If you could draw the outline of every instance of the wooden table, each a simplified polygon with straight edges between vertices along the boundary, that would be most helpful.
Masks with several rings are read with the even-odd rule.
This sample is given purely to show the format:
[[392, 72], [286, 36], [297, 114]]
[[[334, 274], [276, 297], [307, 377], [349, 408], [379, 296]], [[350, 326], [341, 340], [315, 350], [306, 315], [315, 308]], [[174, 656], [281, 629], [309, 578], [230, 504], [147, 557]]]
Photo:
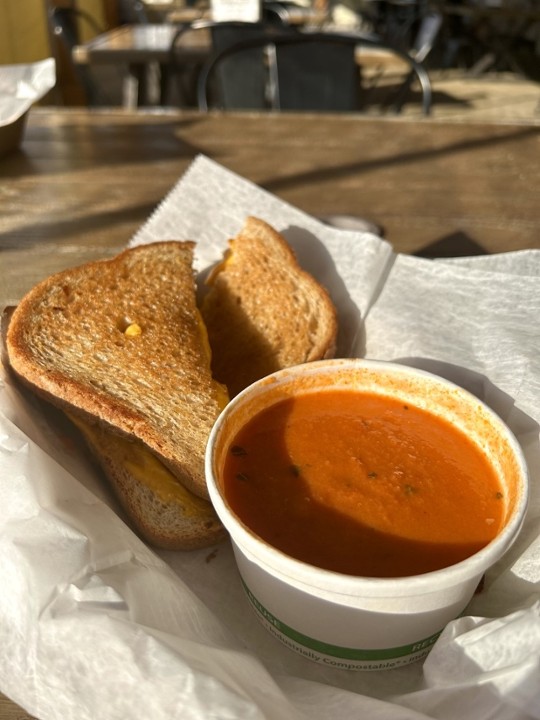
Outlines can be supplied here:
[[[540, 247], [540, 207], [538, 203], [540, 127], [523, 125], [449, 124], [433, 120], [371, 119], [354, 116], [167, 113], [33, 109], [21, 150], [0, 160], [0, 306], [16, 302], [36, 282], [52, 272], [83, 261], [112, 255], [121, 249], [183, 173], [197, 153], [203, 153], [313, 215], [344, 214], [362, 216], [383, 227], [387, 238], [399, 252], [432, 255], [491, 253]], [[0, 694], [0, 720], [24, 720], [29, 716]]]
[[[293, 6], [286, 8], [286, 20], [287, 24], [295, 26], [300, 26], [321, 27], [328, 19], [328, 11], [301, 5], [293, 7]], [[187, 23], [202, 19], [207, 20], [212, 20], [212, 12], [210, 8], [199, 8], [195, 7], [186, 7], [170, 10], [166, 15], [167, 21], [173, 23]]]
[[[86, 43], [76, 46], [73, 50], [73, 60], [79, 64], [96, 64], [115, 65], [125, 69], [123, 88], [123, 103], [126, 108], [149, 105], [148, 70], [152, 63], [160, 66], [163, 77], [170, 63], [170, 50], [172, 41], [179, 26], [170, 22], [161, 24], [145, 24], [125, 25], [99, 35]], [[209, 34], [201, 30], [200, 32], [186, 33], [177, 49], [176, 57], [178, 62], [192, 63], [203, 60], [208, 56], [211, 46]], [[167, 87], [163, 84], [160, 91], [159, 104], [164, 105]]]

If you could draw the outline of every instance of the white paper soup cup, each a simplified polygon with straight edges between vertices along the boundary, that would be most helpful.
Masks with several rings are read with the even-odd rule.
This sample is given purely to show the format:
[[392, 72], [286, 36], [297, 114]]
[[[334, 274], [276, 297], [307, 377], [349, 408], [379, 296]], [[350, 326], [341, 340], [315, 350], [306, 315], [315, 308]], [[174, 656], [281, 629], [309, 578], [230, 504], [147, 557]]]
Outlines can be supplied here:
[[[206, 474], [211, 499], [220, 518], [231, 537], [238, 567], [248, 598], [264, 626], [287, 646], [308, 658], [334, 668], [353, 669], [383, 669], [408, 664], [425, 656], [446, 624], [463, 612], [486, 570], [501, 557], [515, 539], [524, 518], [528, 494], [528, 476], [525, 462], [517, 441], [499, 417], [472, 395], [456, 385], [429, 373], [397, 364], [352, 359], [321, 361], [278, 372], [253, 384], [232, 400], [217, 420], [209, 439], [206, 457]], [[502, 527], [497, 536], [479, 551], [456, 564], [423, 574], [391, 578], [353, 576], [322, 569], [297, 560], [274, 548], [255, 534], [233, 512], [225, 497], [222, 475], [225, 457], [236, 433], [251, 417], [275, 402], [299, 393], [339, 388], [378, 393], [427, 410], [448, 420], [482, 448], [496, 471], [503, 489], [505, 506]]]

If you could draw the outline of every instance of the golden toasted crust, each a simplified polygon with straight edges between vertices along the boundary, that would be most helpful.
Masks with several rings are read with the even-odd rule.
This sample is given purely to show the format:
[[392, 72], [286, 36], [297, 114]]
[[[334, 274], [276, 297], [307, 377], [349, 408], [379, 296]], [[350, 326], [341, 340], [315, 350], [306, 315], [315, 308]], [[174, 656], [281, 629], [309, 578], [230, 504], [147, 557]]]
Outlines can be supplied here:
[[[188, 489], [203, 497], [208, 497], [204, 474], [204, 451], [210, 429], [222, 406], [219, 386], [212, 380], [205, 334], [195, 302], [195, 287], [192, 267], [194, 243], [170, 241], [141, 246], [125, 251], [114, 259], [91, 263], [56, 274], [38, 285], [26, 295], [13, 314], [8, 330], [6, 343], [10, 365], [17, 375], [48, 400], [88, 421], [101, 423], [113, 431], [142, 441], [165, 463]], [[125, 332], [129, 326], [141, 332], [132, 336]]]
[[118, 499], [136, 532], [150, 544], [163, 549], [174, 550], [189, 550], [203, 548], [218, 543], [226, 537], [226, 533], [210, 502], [191, 493], [179, 483], [169, 471], [138, 441], [131, 441], [114, 435], [101, 426], [89, 426], [77, 420], [75, 422], [108, 478]]
[[231, 397], [257, 379], [285, 367], [334, 356], [337, 331], [336, 311], [326, 290], [310, 275], [300, 267], [292, 250], [283, 237], [264, 221], [250, 216], [241, 231], [229, 244], [229, 250], [224, 260], [209, 277], [207, 282], [210, 287], [201, 308], [212, 350], [212, 370], [215, 378], [226, 385]]

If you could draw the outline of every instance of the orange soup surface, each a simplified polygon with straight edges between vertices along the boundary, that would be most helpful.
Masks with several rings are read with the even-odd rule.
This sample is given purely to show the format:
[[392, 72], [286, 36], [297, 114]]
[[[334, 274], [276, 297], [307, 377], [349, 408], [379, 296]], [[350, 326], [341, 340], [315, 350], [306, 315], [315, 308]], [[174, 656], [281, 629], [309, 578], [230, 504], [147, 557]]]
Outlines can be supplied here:
[[380, 577], [396, 577], [424, 573], [456, 563], [478, 551], [496, 536], [503, 522], [505, 503], [500, 481], [483, 452], [462, 433], [435, 415], [391, 398], [345, 390], [320, 391], [277, 402], [250, 420], [229, 445], [224, 464], [223, 479], [225, 496], [232, 510], [255, 534], [288, 555], [321, 568], [353, 575]]

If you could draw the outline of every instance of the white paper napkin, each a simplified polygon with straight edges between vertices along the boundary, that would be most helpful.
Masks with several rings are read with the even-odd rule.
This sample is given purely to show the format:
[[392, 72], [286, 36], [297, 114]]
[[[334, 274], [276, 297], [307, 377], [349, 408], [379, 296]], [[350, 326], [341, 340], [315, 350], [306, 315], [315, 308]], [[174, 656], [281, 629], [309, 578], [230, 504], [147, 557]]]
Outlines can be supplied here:
[[464, 617], [449, 624], [425, 662], [390, 671], [351, 673], [321, 667], [286, 649], [258, 623], [244, 596], [229, 543], [194, 553], [152, 552], [128, 530], [90, 460], [82, 455], [64, 426], [46, 422], [43, 412], [3, 376], [0, 392], [0, 578], [0, 689], [40, 718], [106, 719], [309, 718], [359, 717], [404, 720], [439, 718], [518, 720], [540, 717], [539, 655], [540, 519], [540, 379], [538, 321], [540, 308], [539, 253], [517, 253], [485, 260], [429, 261], [394, 254], [388, 243], [373, 235], [331, 229], [205, 158], [200, 156], [130, 243], [176, 238], [197, 241], [197, 267], [202, 273], [223, 254], [227, 238], [235, 234], [248, 214], [261, 216], [285, 234], [303, 265], [327, 285], [338, 307], [343, 329], [340, 339], [341, 352], [419, 364], [466, 386], [498, 411], [514, 430], [529, 460], [532, 478], [532, 503], [522, 534], [510, 552], [488, 574], [484, 591], [475, 597]]

